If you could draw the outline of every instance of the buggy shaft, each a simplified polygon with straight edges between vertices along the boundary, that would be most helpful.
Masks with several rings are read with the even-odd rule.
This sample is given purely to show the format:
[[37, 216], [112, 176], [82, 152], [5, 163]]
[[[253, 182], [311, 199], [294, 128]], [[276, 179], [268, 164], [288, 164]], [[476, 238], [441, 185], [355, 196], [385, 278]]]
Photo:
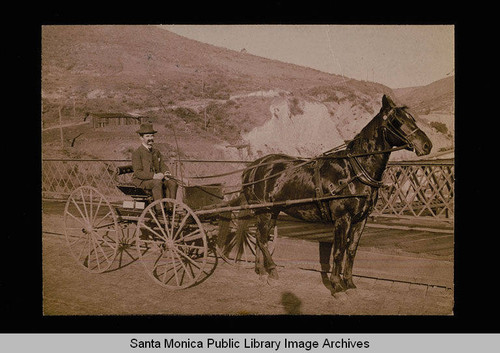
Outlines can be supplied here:
[[282, 201], [272, 202], [267, 202], [255, 204], [242, 205], [238, 206], [223, 206], [224, 204], [213, 205], [207, 207], [203, 207], [195, 211], [194, 212], [198, 215], [204, 215], [222, 212], [234, 211], [265, 208], [281, 206], [289, 206], [299, 204], [308, 203], [312, 203], [320, 201], [325, 201], [334, 199], [353, 198], [364, 198], [368, 196], [367, 194], [353, 194], [351, 195], [334, 195], [319, 197], [308, 198], [293, 200]]

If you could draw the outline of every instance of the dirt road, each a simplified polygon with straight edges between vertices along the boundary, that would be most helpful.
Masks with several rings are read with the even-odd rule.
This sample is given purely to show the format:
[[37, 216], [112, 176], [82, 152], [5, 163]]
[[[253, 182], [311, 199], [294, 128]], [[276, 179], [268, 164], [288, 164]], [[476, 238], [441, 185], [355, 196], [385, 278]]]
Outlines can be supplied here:
[[[438, 273], [437, 279], [452, 275], [453, 263], [436, 256], [406, 253], [402, 254], [369, 246], [370, 241], [360, 248], [354, 270], [357, 288], [332, 295], [324, 283], [317, 262], [317, 243], [299, 239], [281, 238], [275, 255], [280, 277], [279, 282], [272, 286], [259, 279], [252, 269], [237, 268], [221, 261], [212, 263], [214, 270], [206, 280], [194, 287], [178, 291], [168, 291], [153, 282], [140, 262], [135, 260], [135, 252], [122, 253], [122, 268], [101, 274], [92, 274], [85, 271], [74, 261], [67, 250], [64, 237], [56, 234], [62, 230], [61, 216], [52, 214], [43, 214], [43, 302], [45, 315], [139, 315], [143, 314], [164, 315], [269, 315], [292, 314], [327, 315], [453, 315], [453, 285], [429, 285], [413, 279], [425, 279], [429, 273]], [[370, 240], [369, 229], [365, 237]], [[435, 238], [443, 236], [436, 233]], [[447, 281], [453, 283], [452, 277]]]

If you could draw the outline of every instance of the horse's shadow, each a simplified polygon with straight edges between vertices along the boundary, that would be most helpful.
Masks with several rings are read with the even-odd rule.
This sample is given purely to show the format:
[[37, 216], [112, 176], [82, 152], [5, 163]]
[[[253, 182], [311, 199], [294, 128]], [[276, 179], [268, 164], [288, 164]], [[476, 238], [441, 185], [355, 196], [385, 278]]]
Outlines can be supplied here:
[[301, 314], [301, 307], [302, 303], [300, 299], [294, 294], [290, 292], [284, 292], [282, 295], [281, 299], [281, 303], [286, 313], [287, 314], [292, 315], [296, 315]]

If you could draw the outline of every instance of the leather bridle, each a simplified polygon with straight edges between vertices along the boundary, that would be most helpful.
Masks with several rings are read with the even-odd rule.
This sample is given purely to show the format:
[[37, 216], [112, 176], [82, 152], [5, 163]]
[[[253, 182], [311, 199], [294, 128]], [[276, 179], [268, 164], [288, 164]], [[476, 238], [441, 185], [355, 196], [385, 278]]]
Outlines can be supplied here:
[[409, 133], [405, 134], [401, 131], [394, 125], [394, 121], [398, 121], [400, 127], [405, 124], [394, 114], [396, 109], [401, 109], [403, 108], [393, 107], [386, 115], [385, 124], [382, 125], [383, 130], [384, 134], [386, 129], [391, 133], [397, 138], [410, 148], [413, 149], [415, 148], [413, 144], [408, 138], [416, 132], [420, 129], [417, 127]]

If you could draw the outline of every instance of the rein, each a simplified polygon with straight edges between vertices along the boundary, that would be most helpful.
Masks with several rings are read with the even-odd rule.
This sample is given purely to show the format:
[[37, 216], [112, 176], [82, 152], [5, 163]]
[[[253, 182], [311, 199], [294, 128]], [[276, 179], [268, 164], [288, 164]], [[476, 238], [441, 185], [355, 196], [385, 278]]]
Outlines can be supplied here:
[[364, 153], [348, 154], [344, 156], [335, 156], [321, 155], [313, 159], [343, 159], [353, 157], [359, 157], [373, 155], [388, 153], [389, 153], [407, 148], [410, 145], [408, 144], [405, 145], [377, 151], [368, 152]]
[[[278, 163], [293, 163], [299, 160], [304, 161], [291, 168], [293, 169], [298, 168], [321, 159], [348, 159], [356, 172], [358, 179], [366, 184], [377, 188], [381, 186], [382, 182], [374, 179], [368, 175], [366, 171], [359, 162], [356, 157], [360, 157], [379, 154], [387, 153], [405, 149], [409, 145], [403, 145], [405, 146], [396, 147], [384, 150], [364, 153], [348, 154], [340, 156], [334, 156], [322, 155], [312, 158], [298, 158], [291, 160], [280, 160], [261, 164], [229, 172], [216, 175], [212, 175], [193, 177], [187, 177], [187, 179], [206, 179], [230, 175], [254, 169], [266, 165], [272, 165]], [[224, 193], [225, 195], [234, 194], [242, 191], [244, 187], [257, 184], [259, 183], [279, 176], [287, 170], [284, 170], [255, 181], [241, 184], [241, 189]]]
[[[295, 157], [295, 159], [289, 160], [279, 160], [271, 162], [264, 163], [257, 165], [235, 170], [228, 172], [219, 174], [207, 175], [203, 176], [185, 177], [188, 179], [208, 179], [218, 177], [226, 176], [234, 174], [239, 173], [259, 167], [267, 165], [272, 165], [278, 163], [292, 163], [301, 160], [305, 161], [304, 164], [312, 162], [316, 160], [325, 159], [344, 159], [352, 157], [359, 157], [380, 154], [388, 153], [404, 149], [408, 147], [408, 144], [403, 146], [377, 151], [362, 153], [353, 154], [347, 155], [331, 156], [324, 153], [316, 157], [312, 158]], [[337, 150], [337, 152], [342, 151], [346, 151], [345, 150]]]
[[[225, 173], [214, 175], [191, 177], [187, 179], [205, 179], [231, 175], [236, 173], [245, 172], [266, 165], [273, 165], [279, 163], [294, 163], [301, 160], [302, 162], [292, 167], [292, 169], [300, 168], [304, 165], [320, 160], [337, 159], [347, 159], [355, 172], [356, 176], [353, 180], [358, 179], [365, 184], [377, 188], [381, 187], [384, 183], [380, 180], [377, 180], [370, 176], [357, 158], [373, 155], [389, 153], [408, 148], [413, 146], [408, 138], [416, 132], [418, 128], [415, 129], [406, 136], [399, 132], [393, 125], [391, 117], [396, 108], [392, 108], [387, 114], [386, 124], [381, 127], [388, 130], [405, 143], [403, 146], [395, 147], [377, 151], [350, 154], [346, 149], [345, 143], [327, 151], [320, 155], [313, 158], [302, 158], [296, 157], [291, 160], [281, 160], [264, 163]], [[242, 184], [242, 189], [225, 194], [230, 194], [240, 192], [244, 187], [256, 184], [279, 176], [290, 169], [287, 169], [268, 176], [262, 179]], [[354, 140], [360, 138], [355, 136]]]

